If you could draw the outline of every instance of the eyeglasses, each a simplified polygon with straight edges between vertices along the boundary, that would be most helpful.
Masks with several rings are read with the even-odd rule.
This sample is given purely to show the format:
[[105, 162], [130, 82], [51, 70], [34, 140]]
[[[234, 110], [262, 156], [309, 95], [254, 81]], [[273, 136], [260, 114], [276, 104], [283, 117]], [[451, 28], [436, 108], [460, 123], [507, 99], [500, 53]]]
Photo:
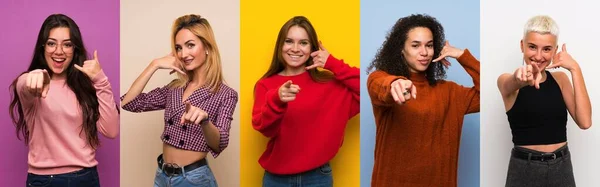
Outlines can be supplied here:
[[44, 44], [45, 50], [46, 52], [51, 53], [55, 52], [57, 48], [58, 45], [60, 45], [61, 50], [65, 53], [73, 53], [73, 51], [75, 47], [71, 42], [65, 42], [58, 44], [55, 42], [53, 41], [49, 41]]

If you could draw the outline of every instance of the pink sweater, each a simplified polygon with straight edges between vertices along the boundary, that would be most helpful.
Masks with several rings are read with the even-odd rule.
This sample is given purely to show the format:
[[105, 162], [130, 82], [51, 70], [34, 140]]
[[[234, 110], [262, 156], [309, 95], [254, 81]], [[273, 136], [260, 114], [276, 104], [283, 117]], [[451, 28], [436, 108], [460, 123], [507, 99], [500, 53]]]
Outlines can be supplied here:
[[[98, 164], [95, 158], [95, 150], [90, 147], [87, 143], [85, 132], [81, 132], [83, 122], [80, 106], [73, 91], [66, 84], [66, 80], [51, 80], [49, 90], [46, 98], [36, 97], [28, 92], [26, 86], [27, 73], [18, 78], [17, 90], [23, 109], [28, 129], [30, 133], [30, 137], [28, 157], [28, 172], [36, 174], [45, 175], [66, 173], [82, 169], [84, 167], [92, 167]], [[119, 116], [114, 99], [110, 84], [105, 74], [101, 71], [97, 76], [92, 79], [98, 99], [100, 116], [97, 122], [97, 128], [100, 133], [109, 138], [114, 138], [118, 135], [119, 129]]]

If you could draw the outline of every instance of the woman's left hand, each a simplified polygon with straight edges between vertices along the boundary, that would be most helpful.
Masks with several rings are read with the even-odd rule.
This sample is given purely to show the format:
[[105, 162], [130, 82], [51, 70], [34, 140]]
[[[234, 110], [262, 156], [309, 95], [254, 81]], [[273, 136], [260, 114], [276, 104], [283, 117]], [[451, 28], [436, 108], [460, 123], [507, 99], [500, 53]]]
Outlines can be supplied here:
[[324, 68], [326, 62], [330, 54], [324, 47], [320, 41], [319, 42], [319, 50], [311, 53], [310, 55], [311, 55], [313, 62], [313, 64], [307, 67], [306, 66], [306, 70], [315, 69], [313, 68], [319, 67]]
[[579, 68], [578, 64], [567, 51], [566, 47], [566, 43], [562, 45], [562, 50], [553, 57], [552, 64], [546, 67], [546, 69], [549, 69], [558, 67], [562, 67], [570, 71], [574, 69]]
[[460, 57], [464, 52], [465, 51], [454, 47], [450, 45], [448, 41], [446, 41], [444, 46], [441, 52], [440, 51], [440, 56], [432, 61], [432, 62], [436, 62], [441, 61], [446, 68], [451, 65], [449, 61], [445, 58], [447, 57], [451, 57], [456, 59]]
[[94, 57], [92, 60], [88, 60], [84, 61], [83, 66], [84, 67], [77, 65], [79, 64], [74, 64], [75, 68], [87, 75], [90, 79], [92, 79], [102, 70], [99, 63], [97, 53], [97, 51], [94, 51]]

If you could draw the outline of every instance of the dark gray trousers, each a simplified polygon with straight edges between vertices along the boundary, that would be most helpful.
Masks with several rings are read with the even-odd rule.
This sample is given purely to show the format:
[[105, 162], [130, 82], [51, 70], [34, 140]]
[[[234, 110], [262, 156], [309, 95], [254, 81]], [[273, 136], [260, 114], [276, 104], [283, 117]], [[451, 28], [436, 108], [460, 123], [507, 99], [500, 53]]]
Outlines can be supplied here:
[[505, 187], [576, 187], [575, 183], [570, 153], [566, 144], [553, 153], [561, 152], [566, 155], [559, 158], [541, 161], [539, 160], [525, 159], [515, 157], [516, 152], [522, 152], [531, 155], [539, 155], [544, 153], [533, 150], [515, 146], [511, 155]]

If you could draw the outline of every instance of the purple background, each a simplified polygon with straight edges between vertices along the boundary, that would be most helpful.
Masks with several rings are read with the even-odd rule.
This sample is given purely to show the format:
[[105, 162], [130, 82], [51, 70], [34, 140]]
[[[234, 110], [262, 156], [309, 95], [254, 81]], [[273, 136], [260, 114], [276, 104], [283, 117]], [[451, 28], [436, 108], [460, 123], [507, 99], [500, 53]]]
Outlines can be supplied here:
[[[51, 14], [61, 13], [70, 17], [79, 25], [86, 48], [91, 58], [94, 50], [98, 50], [99, 61], [111, 84], [115, 99], [118, 99], [119, 89], [119, 0], [80, 0], [76, 1], [58, 0], [51, 1], [35, 0], [1, 0], [0, 5], [0, 59], [2, 59], [2, 67], [0, 67], [0, 143], [1, 148], [0, 159], [0, 186], [25, 186], [27, 170], [27, 148], [23, 141], [17, 140], [15, 128], [8, 113], [10, 98], [8, 90], [9, 85], [21, 72], [26, 70], [31, 60], [37, 35], [45, 18]], [[119, 138], [112, 140], [106, 138], [99, 134], [102, 145], [97, 151], [96, 158], [99, 163], [98, 168], [102, 187], [119, 187]]]

